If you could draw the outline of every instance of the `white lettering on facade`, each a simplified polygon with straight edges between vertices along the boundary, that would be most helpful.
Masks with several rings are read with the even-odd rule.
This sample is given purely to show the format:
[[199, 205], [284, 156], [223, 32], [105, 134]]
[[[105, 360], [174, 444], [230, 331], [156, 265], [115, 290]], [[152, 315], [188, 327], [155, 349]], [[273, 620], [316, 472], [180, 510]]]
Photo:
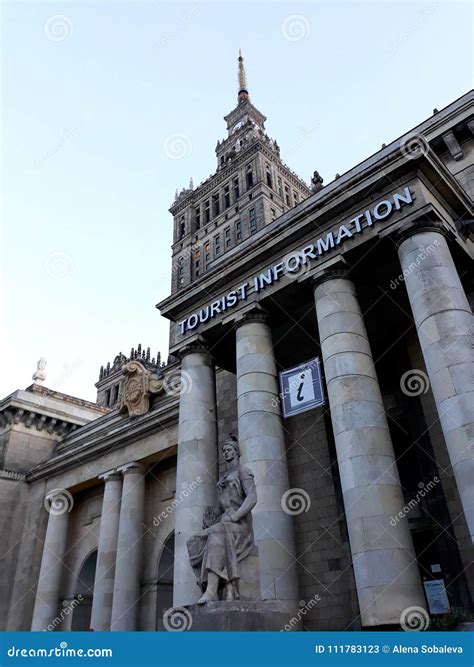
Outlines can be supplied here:
[[398, 211], [405, 205], [411, 205], [415, 201], [409, 187], [405, 187], [403, 192], [394, 192], [390, 198], [379, 201], [373, 206], [372, 210], [368, 209], [351, 219], [346, 224], [342, 224], [335, 230], [327, 233], [299, 251], [294, 251], [287, 255], [284, 259], [252, 279], [252, 283], [245, 282], [227, 294], [184, 319], [178, 323], [179, 331], [182, 336], [186, 331], [195, 329], [198, 325], [235, 306], [239, 302], [247, 299], [251, 283], [254, 292], [259, 292], [267, 286], [277, 282], [284, 274], [297, 272], [301, 265], [305, 265], [333, 249], [346, 239], [363, 232], [366, 227], [372, 227], [375, 221], [385, 220], [392, 214], [394, 210]]
[[329, 232], [326, 237], [326, 240], [321, 238], [316, 241], [317, 246], [318, 254], [321, 255], [326, 252], [330, 249], [334, 248], [334, 240], [333, 233]]

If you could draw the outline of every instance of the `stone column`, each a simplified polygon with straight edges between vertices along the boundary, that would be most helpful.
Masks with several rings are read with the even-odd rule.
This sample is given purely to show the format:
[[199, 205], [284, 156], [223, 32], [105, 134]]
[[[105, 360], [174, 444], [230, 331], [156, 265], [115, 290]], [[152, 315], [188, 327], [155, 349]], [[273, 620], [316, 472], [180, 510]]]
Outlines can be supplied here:
[[95, 631], [109, 631], [110, 629], [116, 560], [122, 490], [122, 475], [116, 471], [110, 471], [98, 477], [104, 481], [104, 492], [101, 517], [98, 553], [91, 614], [91, 629]]
[[132, 462], [119, 469], [123, 475], [123, 483], [118, 534], [111, 620], [111, 631], [133, 631], [137, 629], [138, 609], [138, 601], [140, 596], [141, 562], [142, 548], [144, 501], [145, 497], [145, 468], [141, 463]]
[[474, 542], [474, 397], [473, 324], [471, 310], [445, 238], [441, 230], [428, 224], [424, 227], [413, 227], [404, 233], [398, 248], [399, 257], [424, 359], [466, 520]]
[[181, 350], [181, 386], [179, 414], [176, 495], [177, 505], [175, 511], [175, 553], [173, 606], [181, 606], [195, 603], [201, 594], [190, 563], [186, 543], [191, 536], [202, 529], [203, 514], [207, 506], [216, 504], [216, 486], [218, 478], [218, 460], [216, 406], [216, 390], [214, 362], [201, 340]]
[[325, 272], [315, 283], [315, 301], [321, 347], [334, 435], [362, 626], [399, 625], [402, 611], [413, 606], [425, 607], [416, 558], [407, 519], [397, 517], [405, 505], [399, 478], [395, 457], [365, 326], [353, 283], [341, 272]]
[[282, 497], [289, 488], [288, 474], [284, 435], [281, 421], [277, 374], [270, 328], [262, 311], [255, 311], [245, 316], [237, 325], [236, 342], [237, 389], [239, 439], [244, 463], [248, 464], [255, 476], [258, 503], [252, 513], [255, 537], [259, 552], [260, 580], [262, 600], [278, 600], [290, 604], [299, 600], [298, 591], [292, 517], [282, 509]]
[[45, 539], [31, 627], [31, 631], [44, 631], [57, 615], [59, 602], [61, 581], [63, 570], [63, 560], [66, 548], [69, 514], [72, 507], [72, 496], [63, 489], [57, 489], [46, 496], [49, 516]]

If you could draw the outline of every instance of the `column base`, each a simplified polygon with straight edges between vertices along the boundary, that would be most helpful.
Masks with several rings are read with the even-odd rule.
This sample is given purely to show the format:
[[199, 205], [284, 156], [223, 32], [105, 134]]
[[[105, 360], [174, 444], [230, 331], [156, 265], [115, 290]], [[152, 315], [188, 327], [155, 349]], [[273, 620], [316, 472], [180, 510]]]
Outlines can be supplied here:
[[216, 631], [220, 632], [239, 631], [271, 631], [296, 630], [300, 629], [297, 617], [286, 611], [282, 611], [282, 606], [279, 602], [251, 601], [223, 601], [209, 602], [204, 605], [191, 605], [185, 608], [190, 612], [192, 622], [187, 631]]

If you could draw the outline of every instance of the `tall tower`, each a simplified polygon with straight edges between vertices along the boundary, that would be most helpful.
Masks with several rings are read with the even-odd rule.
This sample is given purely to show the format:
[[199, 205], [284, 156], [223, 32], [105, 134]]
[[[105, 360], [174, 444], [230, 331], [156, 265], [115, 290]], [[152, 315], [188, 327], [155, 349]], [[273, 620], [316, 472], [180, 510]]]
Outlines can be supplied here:
[[224, 119], [227, 124], [227, 137], [218, 143], [215, 150], [217, 159], [217, 170], [212, 176], [195, 188], [192, 183], [178, 194], [170, 209], [174, 219], [174, 229], [172, 251], [172, 293], [184, 289], [225, 259], [226, 252], [254, 234], [283, 213], [310, 195], [311, 191], [304, 182], [281, 161], [278, 143], [269, 137], [265, 130], [266, 117], [252, 104], [248, 90], [243, 58], [239, 50], [237, 106]]

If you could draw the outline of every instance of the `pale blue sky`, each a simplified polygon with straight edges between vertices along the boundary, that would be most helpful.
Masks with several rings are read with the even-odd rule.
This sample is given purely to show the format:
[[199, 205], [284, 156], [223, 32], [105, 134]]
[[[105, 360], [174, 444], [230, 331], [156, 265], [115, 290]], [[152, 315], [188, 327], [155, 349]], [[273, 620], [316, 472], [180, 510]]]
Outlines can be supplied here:
[[[282, 158], [306, 181], [316, 168], [327, 183], [427, 117], [467, 91], [472, 85], [472, 17], [469, 3], [210, 2], [190, 3], [85, 1], [80, 3], [3, 3], [3, 108], [2, 119], [3, 319], [6, 331], [2, 348], [1, 396], [29, 385], [38, 357], [47, 358], [48, 387], [94, 400], [99, 366], [140, 342], [167, 355], [168, 324], [153, 306], [169, 293], [172, 222], [168, 209], [177, 188], [204, 180], [215, 168], [214, 145], [226, 135], [222, 117], [236, 105], [237, 49], [243, 50], [252, 102], [267, 115], [267, 131], [281, 146]], [[172, 134], [185, 135], [185, 155], [171, 160], [163, 146]]]

